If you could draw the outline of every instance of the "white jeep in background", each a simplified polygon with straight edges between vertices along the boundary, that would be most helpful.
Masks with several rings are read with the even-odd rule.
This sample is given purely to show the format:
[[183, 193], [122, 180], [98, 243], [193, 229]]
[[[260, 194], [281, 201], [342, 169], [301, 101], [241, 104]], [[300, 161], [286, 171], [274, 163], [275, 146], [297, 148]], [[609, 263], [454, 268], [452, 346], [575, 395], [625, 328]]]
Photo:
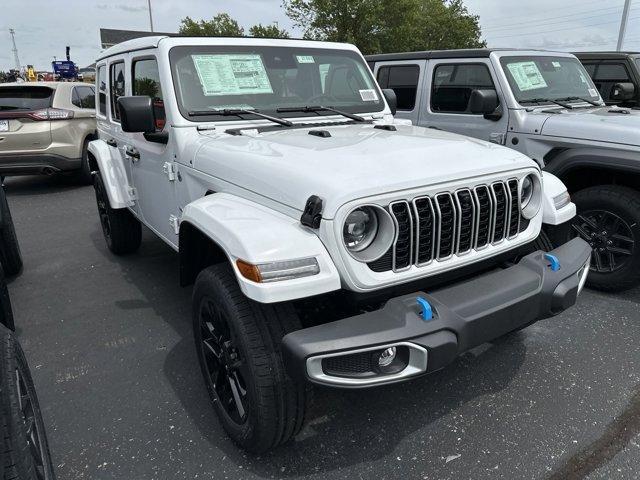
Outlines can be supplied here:
[[211, 401], [229, 437], [249, 451], [264, 451], [293, 437], [303, 425], [309, 383], [342, 388], [361, 388], [398, 382], [441, 369], [466, 350], [560, 312], [573, 305], [586, 280], [591, 249], [579, 238], [552, 250], [540, 232], [543, 223], [558, 225], [571, 219], [576, 212], [562, 183], [521, 153], [490, 143], [432, 129], [395, 124], [389, 104], [395, 102], [393, 92], [380, 90], [359, 51], [352, 45], [288, 40], [150, 37], [124, 42], [105, 51], [97, 61], [98, 139], [89, 145], [99, 214], [107, 245], [116, 255], [134, 252], [140, 245], [142, 223], [179, 253], [181, 285], [194, 284], [193, 325], [196, 348]]
[[[523, 153], [537, 161], [544, 171], [555, 174], [566, 186], [578, 209], [576, 217], [563, 228], [546, 228], [555, 244], [561, 244], [577, 235], [584, 239], [593, 247], [589, 285], [595, 288], [612, 291], [627, 289], [640, 284], [640, 110], [606, 106], [588, 73], [578, 59], [570, 53], [498, 49], [473, 49], [467, 50], [433, 51], [376, 55], [366, 58], [381, 87], [394, 89], [398, 97], [397, 117], [419, 125], [467, 135], [507, 146]], [[622, 100], [629, 94], [629, 84], [610, 82]]]

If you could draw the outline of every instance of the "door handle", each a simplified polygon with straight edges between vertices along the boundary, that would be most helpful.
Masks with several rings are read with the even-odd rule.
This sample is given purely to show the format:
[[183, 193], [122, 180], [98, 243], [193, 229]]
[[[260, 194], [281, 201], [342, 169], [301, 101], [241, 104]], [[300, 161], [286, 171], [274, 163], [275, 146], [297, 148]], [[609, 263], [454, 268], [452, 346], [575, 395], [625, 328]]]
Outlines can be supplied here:
[[139, 160], [140, 158], [140, 152], [135, 149], [131, 147], [127, 147], [125, 151], [125, 154], [133, 159], [133, 161]]
[[108, 145], [112, 147], [117, 147], [117, 141], [114, 139], [112, 138], [106, 141], [107, 145]]

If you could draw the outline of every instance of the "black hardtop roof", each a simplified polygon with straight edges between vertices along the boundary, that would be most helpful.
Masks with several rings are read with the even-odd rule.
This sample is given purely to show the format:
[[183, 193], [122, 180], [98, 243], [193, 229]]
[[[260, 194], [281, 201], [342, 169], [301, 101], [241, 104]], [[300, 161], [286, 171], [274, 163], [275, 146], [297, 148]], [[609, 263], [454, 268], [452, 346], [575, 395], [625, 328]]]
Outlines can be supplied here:
[[[535, 49], [520, 49], [498, 48], [479, 48], [477, 49], [436, 50], [397, 53], [379, 54], [365, 56], [366, 60], [375, 62], [397, 60], [411, 60], [434, 59], [463, 58], [488, 58], [492, 52], [498, 52], [511, 51], [515, 52], [522, 51], [531, 51]], [[545, 50], [534, 50], [543, 52]]]
[[604, 60], [615, 59], [625, 59], [629, 57], [633, 57], [640, 56], [640, 52], [626, 51], [591, 51], [587, 52], [573, 52], [579, 59], [595, 60], [606, 59]]

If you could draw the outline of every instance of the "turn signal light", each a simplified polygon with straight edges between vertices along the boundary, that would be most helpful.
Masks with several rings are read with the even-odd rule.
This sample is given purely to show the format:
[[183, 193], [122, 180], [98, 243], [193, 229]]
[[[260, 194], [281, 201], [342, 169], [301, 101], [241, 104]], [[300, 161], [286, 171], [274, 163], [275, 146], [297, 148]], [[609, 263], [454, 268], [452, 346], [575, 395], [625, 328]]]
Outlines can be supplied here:
[[317, 260], [313, 257], [300, 259], [259, 264], [255, 265], [240, 259], [236, 261], [237, 268], [242, 276], [247, 279], [257, 283], [264, 283], [295, 279], [319, 274], [320, 270]]

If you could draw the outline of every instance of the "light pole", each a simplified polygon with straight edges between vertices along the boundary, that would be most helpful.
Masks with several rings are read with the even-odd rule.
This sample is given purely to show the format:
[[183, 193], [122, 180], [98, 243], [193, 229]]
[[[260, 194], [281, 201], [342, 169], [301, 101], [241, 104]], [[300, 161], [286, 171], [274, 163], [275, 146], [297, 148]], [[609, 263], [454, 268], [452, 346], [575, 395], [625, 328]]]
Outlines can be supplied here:
[[631, 0], [625, 0], [625, 4], [623, 10], [617, 45], [617, 51], [621, 51], [623, 46], [624, 38], [627, 26], [630, 8]]
[[153, 21], [152, 15], [151, 0], [148, 0], [148, 7], [150, 26], [150, 31], [153, 32], [154, 32]]

